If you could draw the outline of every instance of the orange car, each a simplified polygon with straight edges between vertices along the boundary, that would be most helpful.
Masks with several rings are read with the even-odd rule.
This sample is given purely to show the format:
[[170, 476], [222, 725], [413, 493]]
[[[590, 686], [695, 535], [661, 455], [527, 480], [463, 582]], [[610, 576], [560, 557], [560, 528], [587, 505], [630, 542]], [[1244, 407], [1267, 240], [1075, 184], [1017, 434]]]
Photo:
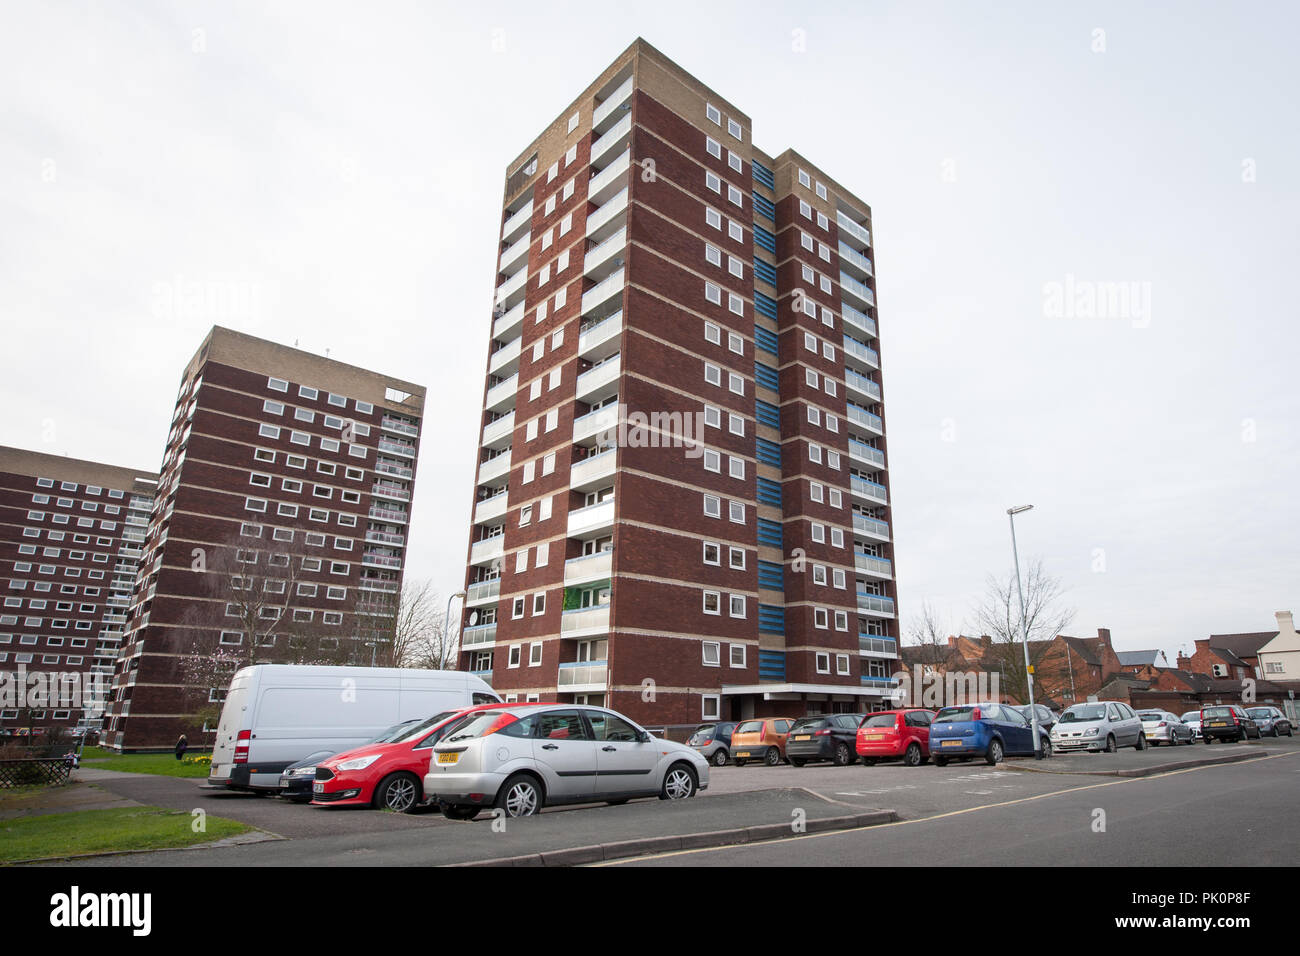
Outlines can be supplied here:
[[731, 755], [737, 767], [743, 766], [749, 760], [762, 759], [769, 766], [776, 766], [785, 761], [786, 742], [794, 718], [757, 718], [740, 722], [732, 733]]

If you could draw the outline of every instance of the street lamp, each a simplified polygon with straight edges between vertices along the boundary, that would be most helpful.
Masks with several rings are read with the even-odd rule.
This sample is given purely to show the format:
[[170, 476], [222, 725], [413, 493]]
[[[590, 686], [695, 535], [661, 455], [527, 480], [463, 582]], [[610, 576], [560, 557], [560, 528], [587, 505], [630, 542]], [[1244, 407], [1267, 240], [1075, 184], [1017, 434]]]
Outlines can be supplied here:
[[440, 649], [439, 660], [440, 667], [446, 663], [446, 653], [448, 644], [449, 630], [450, 612], [452, 601], [458, 598], [465, 599], [467, 595], [466, 591], [458, 591], [449, 596], [447, 604], [444, 622], [442, 649]]
[[1040, 730], [1034, 700], [1034, 684], [1028, 649], [1028, 632], [1021, 577], [1018, 560], [1018, 552], [1014, 527], [1014, 516], [1031, 510], [1034, 506], [1032, 504], [1013, 507], [1007, 510], [1011, 529], [1014, 562], [1021, 617], [1024, 662], [1026, 670], [1029, 709], [1033, 736], [1033, 743], [1035, 759], [1042, 759], [1042, 752], [1040, 746]]

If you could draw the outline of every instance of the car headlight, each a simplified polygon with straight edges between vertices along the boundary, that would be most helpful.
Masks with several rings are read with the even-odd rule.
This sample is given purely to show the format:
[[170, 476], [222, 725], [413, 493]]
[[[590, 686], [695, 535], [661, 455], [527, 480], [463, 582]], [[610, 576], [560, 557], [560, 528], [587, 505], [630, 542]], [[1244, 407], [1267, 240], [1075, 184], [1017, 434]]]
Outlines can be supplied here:
[[291, 776], [299, 776], [314, 775], [316, 768], [313, 766], [309, 767], [305, 767], [297, 768], [289, 772]]
[[1097, 736], [1100, 731], [1100, 727], [1092, 727], [1084, 731], [1084, 736]]
[[380, 758], [379, 754], [365, 756], [351, 759], [337, 764], [338, 769], [346, 771], [364, 770]]

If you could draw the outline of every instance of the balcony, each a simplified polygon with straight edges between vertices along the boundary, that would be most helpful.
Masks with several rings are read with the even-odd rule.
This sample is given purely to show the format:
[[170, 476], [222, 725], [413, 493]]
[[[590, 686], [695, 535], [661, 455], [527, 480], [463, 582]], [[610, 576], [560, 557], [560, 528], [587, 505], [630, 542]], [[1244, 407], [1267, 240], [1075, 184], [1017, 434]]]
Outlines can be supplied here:
[[847, 388], [851, 393], [856, 392], [863, 400], [877, 402], [881, 400], [881, 390], [880, 385], [865, 376], [850, 369], [845, 370], [845, 383]]
[[574, 463], [571, 467], [569, 483], [571, 490], [580, 491], [592, 490], [609, 485], [616, 469], [617, 449], [612, 448]]
[[878, 637], [864, 634], [859, 634], [859, 649], [862, 656], [881, 658], [897, 658], [897, 644], [894, 639]]
[[837, 212], [837, 225], [850, 236], [867, 248], [871, 248], [871, 237], [868, 229], [850, 218], [842, 212]]
[[466, 627], [462, 630], [461, 643], [461, 650], [485, 649], [495, 645], [496, 637], [497, 623], [492, 623]]
[[518, 376], [515, 374], [493, 386], [489, 388], [486, 394], [485, 405], [486, 410], [499, 413], [507, 411], [513, 411], [515, 405], [518, 386]]
[[567, 536], [577, 538], [593, 538], [612, 531], [614, 523], [615, 502], [612, 497], [596, 504], [572, 511], [568, 514]]
[[585, 693], [590, 692], [603, 692], [607, 686], [607, 665], [605, 661], [593, 662], [567, 663], [559, 665], [557, 689], [563, 692]]
[[850, 276], [847, 272], [841, 271], [840, 276], [840, 283], [842, 292], [848, 293], [861, 303], [861, 308], [874, 307], [875, 303], [874, 292], [867, 286]]
[[533, 210], [533, 203], [531, 198], [521, 209], [507, 219], [503, 226], [502, 235], [502, 241], [513, 243], [522, 235], [524, 231], [530, 229]]
[[362, 590], [371, 591], [381, 593], [397, 593], [399, 590], [398, 582], [382, 579], [361, 577], [358, 583], [358, 588]]
[[580, 330], [578, 349], [578, 356], [594, 363], [600, 361], [619, 351], [621, 347], [621, 339], [624, 326], [622, 310], [608, 317], [593, 323]]
[[584, 293], [582, 297], [581, 311], [583, 316], [596, 315], [601, 306], [609, 302], [613, 297], [618, 296], [618, 301], [613, 303], [613, 309], [621, 309], [622, 301], [622, 293], [625, 286], [625, 273], [623, 268], [619, 267], [616, 271]]
[[489, 361], [489, 374], [504, 378], [515, 374], [518, 370], [518, 363], [521, 347], [522, 338], [517, 338], [493, 352]]
[[513, 267], [517, 265], [522, 257], [525, 265], [527, 261], [526, 257], [531, 243], [531, 232], [525, 232], [521, 237], [501, 253], [499, 263], [499, 273], [512, 274], [516, 271]]
[[478, 485], [492, 484], [494, 480], [500, 478], [509, 472], [511, 465], [511, 453], [507, 451], [481, 463], [478, 475]]
[[499, 519], [508, 511], [508, 491], [502, 491], [495, 495], [478, 501], [475, 506], [473, 517], [473, 523], [478, 524], [483, 523], [492, 524], [499, 523]]
[[632, 124], [632, 119], [630, 111], [592, 143], [590, 162], [593, 168], [605, 168], [607, 157], [616, 156], [617, 152], [626, 148], [630, 140]]
[[850, 458], [854, 460], [867, 463], [883, 468], [885, 464], [885, 457], [883, 451], [860, 441], [850, 438], [848, 444]]
[[864, 515], [853, 514], [853, 528], [855, 534], [874, 540], [885, 542], [889, 541], [890, 529], [887, 522]]
[[409, 458], [414, 458], [416, 454], [416, 446], [412, 444], [381, 436], [377, 444], [379, 451], [388, 454], [394, 454]]
[[628, 102], [632, 92], [634, 83], [633, 78], [631, 76], [595, 108], [593, 113], [592, 122], [593, 130], [604, 133], [617, 119], [615, 113], [623, 104]]
[[409, 479], [413, 478], [413, 470], [412, 468], [381, 460], [376, 462], [375, 467], [375, 471], [383, 474], [405, 479]]
[[576, 383], [575, 398], [580, 401], [590, 402], [604, 396], [601, 390], [618, 381], [621, 373], [621, 360], [618, 354], [589, 369], [578, 376]]
[[871, 594], [860, 589], [857, 593], [857, 605], [859, 613], [865, 614], [869, 616], [890, 618], [894, 616], [895, 607], [893, 599], [884, 596]]
[[483, 430], [482, 445], [491, 448], [501, 448], [510, 445], [513, 433], [515, 413], [511, 412], [485, 425]]
[[595, 607], [574, 609], [563, 611], [561, 618], [561, 636], [568, 638], [584, 638], [592, 636], [601, 636], [609, 631], [609, 605], [600, 605]]
[[521, 300], [513, 307], [496, 317], [493, 323], [492, 335], [494, 339], [506, 341], [512, 338], [518, 338], [521, 331], [525, 310], [525, 302]]
[[892, 563], [888, 560], [860, 552], [855, 550], [855, 566], [858, 571], [868, 576], [887, 580], [892, 579]]
[[843, 345], [846, 364], [854, 362], [861, 363], [870, 371], [879, 369], [879, 355], [875, 350], [848, 336], [844, 336]]
[[851, 402], [846, 402], [846, 414], [849, 421], [865, 428], [876, 435], [883, 435], [883, 423], [880, 417]]
[[588, 216], [586, 223], [586, 235], [589, 240], [597, 242], [602, 241], [626, 223], [625, 215], [628, 203], [628, 191], [625, 187]]
[[619, 422], [619, 404], [610, 404], [577, 418], [573, 421], [573, 440], [575, 444], [585, 439], [608, 434], [612, 439]]
[[476, 542], [471, 546], [470, 564], [482, 564], [489, 563], [500, 558], [504, 551], [504, 535], [497, 535]]
[[566, 587], [609, 579], [612, 573], [612, 551], [607, 550], [570, 559], [565, 562], [563, 582]]
[[631, 165], [630, 150], [626, 150], [599, 173], [593, 176], [588, 182], [588, 201], [599, 206], [614, 196], [627, 185], [626, 175]]
[[854, 250], [841, 241], [838, 248], [841, 266], [861, 279], [871, 278], [874, 274], [872, 260]]
[[873, 338], [877, 336], [877, 326], [875, 320], [864, 313], [841, 302], [843, 320], [845, 324], [858, 330]]
[[890, 691], [897, 687], [899, 682], [899, 678], [873, 675], [862, 675], [860, 679], [862, 686], [867, 687], [877, 688], [883, 691]]
[[400, 547], [405, 546], [405, 535], [369, 529], [365, 533], [364, 540], [368, 542]]
[[853, 475], [850, 480], [853, 494], [866, 498], [873, 503], [880, 504], [887, 504], [887, 490], [884, 485]]
[[467, 589], [466, 605], [472, 605], [493, 602], [499, 597], [501, 580], [499, 577], [488, 580], [471, 583]]
[[393, 556], [374, 553], [367, 551], [362, 554], [362, 561], [363, 565], [368, 566], [381, 567], [393, 569], [400, 569], [402, 565], [401, 558]]
[[405, 524], [408, 520], [409, 516], [406, 511], [394, 508], [387, 507], [379, 503], [374, 503], [370, 508], [368, 512], [369, 517], [381, 520]]
[[406, 502], [410, 500], [411, 494], [409, 489], [405, 487], [385, 482], [376, 482], [372, 487], [371, 494], [377, 497]]
[[516, 272], [497, 287], [495, 299], [496, 307], [508, 310], [524, 300], [528, 275], [528, 271], [526, 267]]
[[626, 226], [623, 226], [608, 238], [585, 253], [584, 264], [584, 275], [593, 281], [600, 282], [624, 265], [627, 239]]

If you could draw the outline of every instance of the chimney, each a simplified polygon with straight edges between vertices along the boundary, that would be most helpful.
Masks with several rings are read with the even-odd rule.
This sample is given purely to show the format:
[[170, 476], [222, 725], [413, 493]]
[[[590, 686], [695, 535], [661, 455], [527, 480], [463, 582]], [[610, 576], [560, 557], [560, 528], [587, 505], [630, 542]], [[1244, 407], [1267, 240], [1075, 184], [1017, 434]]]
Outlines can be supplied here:
[[1177, 661], [1176, 665], [1177, 669], [1185, 671], [1190, 671], [1192, 663], [1191, 658], [1181, 652], [1177, 655]]
[[1098, 628], [1098, 637], [1100, 641], [1113, 651], [1113, 647], [1111, 641], [1111, 634], [1109, 628]]
[[1283, 635], [1292, 635], [1296, 634], [1292, 611], [1279, 611], [1274, 614], [1278, 624], [1279, 633]]

